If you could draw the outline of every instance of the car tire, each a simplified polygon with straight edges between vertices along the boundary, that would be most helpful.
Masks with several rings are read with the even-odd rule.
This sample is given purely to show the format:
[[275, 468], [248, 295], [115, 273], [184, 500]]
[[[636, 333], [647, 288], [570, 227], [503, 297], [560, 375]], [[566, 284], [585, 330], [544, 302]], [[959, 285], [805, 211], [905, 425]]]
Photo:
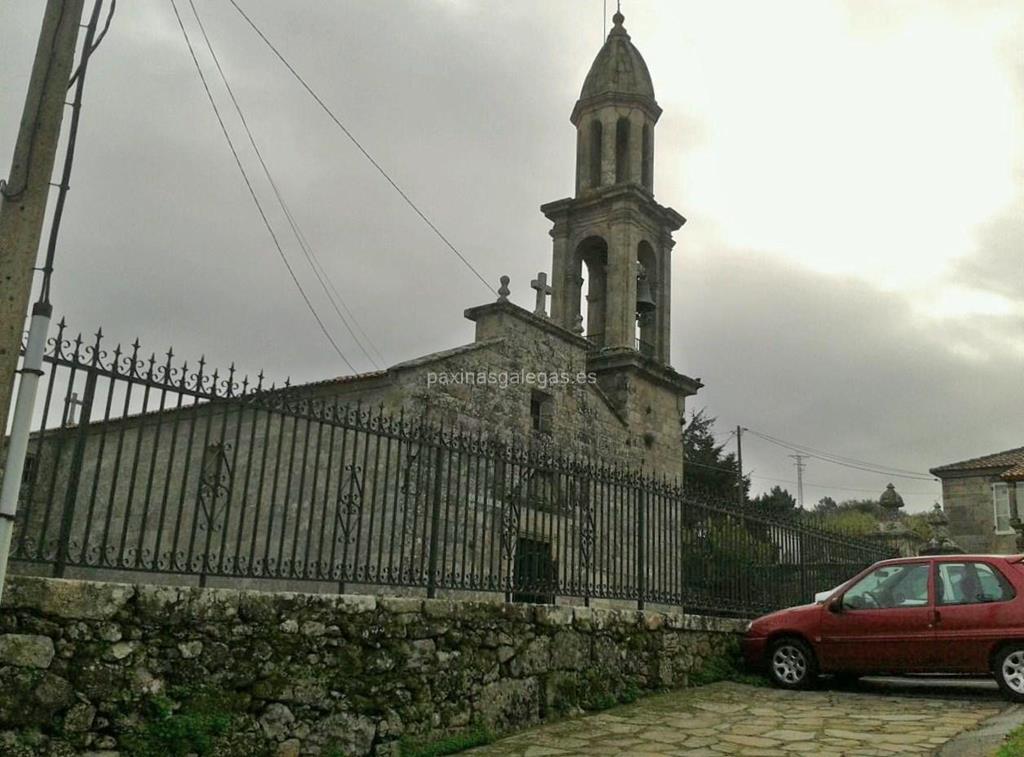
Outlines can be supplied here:
[[1003, 647], [994, 658], [993, 673], [999, 687], [1007, 698], [1015, 702], [1024, 702], [1024, 643], [1014, 643]]
[[793, 637], [785, 637], [775, 641], [769, 646], [768, 663], [768, 675], [773, 684], [780, 688], [789, 689], [809, 689], [816, 683], [818, 674], [817, 663], [812, 650], [803, 640]]

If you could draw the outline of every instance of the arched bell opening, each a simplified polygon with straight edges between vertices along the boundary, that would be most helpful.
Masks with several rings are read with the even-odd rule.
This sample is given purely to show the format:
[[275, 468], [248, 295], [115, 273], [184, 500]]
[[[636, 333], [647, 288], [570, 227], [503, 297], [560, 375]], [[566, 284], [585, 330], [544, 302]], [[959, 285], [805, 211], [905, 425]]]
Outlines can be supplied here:
[[577, 297], [578, 311], [583, 317], [583, 335], [598, 347], [606, 345], [607, 307], [607, 286], [608, 246], [603, 238], [594, 235], [584, 240], [577, 246], [575, 256], [579, 273], [580, 293]]

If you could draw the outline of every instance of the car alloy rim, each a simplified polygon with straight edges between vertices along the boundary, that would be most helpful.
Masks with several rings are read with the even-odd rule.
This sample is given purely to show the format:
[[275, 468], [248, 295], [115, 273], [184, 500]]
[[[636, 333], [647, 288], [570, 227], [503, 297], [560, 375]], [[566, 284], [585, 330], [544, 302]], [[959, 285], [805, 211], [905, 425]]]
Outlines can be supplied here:
[[1019, 694], [1024, 694], [1024, 650], [1017, 650], [1006, 656], [1002, 665], [1002, 675], [1005, 682], [1013, 691]]
[[[776, 648], [772, 658], [772, 668], [777, 679], [788, 684], [794, 684], [800, 682], [807, 673], [807, 661], [803, 652], [795, 646], [786, 644]], [[1024, 674], [1024, 654], [1021, 658], [1022, 667], [1020, 674]], [[1021, 683], [1024, 684], [1024, 678]]]

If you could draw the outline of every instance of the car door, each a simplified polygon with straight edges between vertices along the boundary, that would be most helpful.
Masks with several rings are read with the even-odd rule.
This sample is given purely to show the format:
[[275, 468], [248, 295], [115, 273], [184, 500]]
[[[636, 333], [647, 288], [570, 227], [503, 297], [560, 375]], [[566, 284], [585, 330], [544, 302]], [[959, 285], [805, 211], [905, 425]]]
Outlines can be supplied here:
[[920, 560], [879, 566], [854, 583], [838, 597], [827, 604], [823, 612], [818, 645], [819, 662], [823, 671], [874, 672], [901, 672], [924, 671], [932, 669], [933, 595], [930, 561]]
[[934, 656], [937, 669], [951, 672], [988, 673], [989, 656], [993, 643], [1005, 638], [1009, 630], [1019, 628], [1019, 610], [1014, 606], [1015, 590], [996, 562], [973, 558], [954, 561], [936, 561], [935, 566]]

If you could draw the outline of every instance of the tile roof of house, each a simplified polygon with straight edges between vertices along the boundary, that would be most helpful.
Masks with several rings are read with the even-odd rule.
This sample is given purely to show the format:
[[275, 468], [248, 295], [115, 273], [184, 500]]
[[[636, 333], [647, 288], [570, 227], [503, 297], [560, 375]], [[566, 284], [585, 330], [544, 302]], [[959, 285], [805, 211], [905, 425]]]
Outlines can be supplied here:
[[1001, 477], [1007, 480], [1011, 480], [1015, 481], [1024, 480], [1024, 462], [1004, 472]]
[[939, 466], [931, 469], [932, 474], [939, 474], [945, 472], [953, 472], [980, 469], [1001, 468], [1008, 467], [1013, 468], [1024, 467], [1024, 446], [1013, 449]]

